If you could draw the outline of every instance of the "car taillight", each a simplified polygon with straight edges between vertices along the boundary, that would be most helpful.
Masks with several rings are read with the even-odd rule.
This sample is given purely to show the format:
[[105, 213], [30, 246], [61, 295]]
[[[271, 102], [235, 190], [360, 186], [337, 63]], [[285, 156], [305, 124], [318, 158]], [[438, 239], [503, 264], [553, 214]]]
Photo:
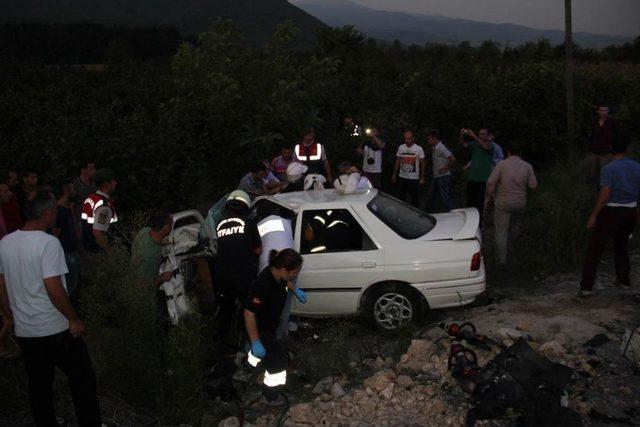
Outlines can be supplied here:
[[481, 254], [482, 253], [478, 252], [473, 255], [471, 263], [471, 271], [477, 271], [480, 269], [481, 261]]

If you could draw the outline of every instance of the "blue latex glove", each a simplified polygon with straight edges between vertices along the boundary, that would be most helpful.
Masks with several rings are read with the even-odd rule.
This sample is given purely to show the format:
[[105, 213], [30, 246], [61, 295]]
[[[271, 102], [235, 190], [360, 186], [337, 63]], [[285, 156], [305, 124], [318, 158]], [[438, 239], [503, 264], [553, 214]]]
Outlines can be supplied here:
[[259, 338], [258, 340], [252, 341], [251, 346], [251, 351], [254, 356], [260, 359], [262, 359], [266, 354], [266, 350]]
[[302, 304], [306, 304], [307, 300], [306, 293], [301, 289], [300, 288], [296, 288], [294, 292], [294, 293], [297, 298]]

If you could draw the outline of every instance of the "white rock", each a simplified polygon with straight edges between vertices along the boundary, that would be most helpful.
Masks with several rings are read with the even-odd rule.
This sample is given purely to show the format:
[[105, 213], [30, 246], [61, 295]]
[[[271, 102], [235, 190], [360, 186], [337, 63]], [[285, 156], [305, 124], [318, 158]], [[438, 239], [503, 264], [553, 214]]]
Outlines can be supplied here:
[[331, 386], [330, 390], [330, 394], [335, 398], [338, 399], [342, 397], [346, 394], [342, 387], [339, 383], [335, 383]]
[[435, 347], [432, 342], [422, 339], [414, 339], [412, 342], [405, 355], [401, 356], [400, 362], [397, 367], [398, 370], [406, 369], [412, 371], [420, 371], [423, 365], [428, 362], [429, 359], [435, 351]]
[[371, 377], [365, 379], [363, 383], [367, 389], [372, 389], [378, 392], [380, 392], [386, 388], [390, 383], [395, 380], [395, 374], [389, 371], [379, 371]]
[[361, 401], [359, 406], [364, 414], [369, 414], [375, 413], [377, 406], [377, 402], [372, 399], [368, 398]]
[[569, 344], [569, 339], [566, 334], [560, 333], [555, 335], [554, 340], [561, 344], [563, 346], [567, 346], [568, 342]]
[[240, 427], [240, 421], [238, 418], [234, 417], [230, 417], [221, 421], [218, 425], [218, 427]]
[[541, 345], [538, 350], [540, 352], [547, 355], [551, 355], [560, 356], [565, 354], [565, 350], [561, 344], [557, 340], [552, 340]]
[[640, 328], [636, 328], [634, 331], [626, 330], [624, 337], [622, 341], [621, 350], [621, 354], [622, 354], [629, 359], [638, 363], [640, 363]]
[[422, 333], [422, 337], [427, 339], [433, 341], [444, 338], [448, 338], [448, 333], [443, 330], [442, 328], [438, 327], [434, 327]]
[[202, 415], [200, 425], [203, 427], [212, 427], [217, 425], [216, 422], [217, 417], [214, 415], [206, 412]]
[[395, 386], [393, 383], [390, 383], [385, 389], [380, 392], [380, 395], [384, 398], [388, 400], [392, 398]]
[[333, 377], [326, 377], [322, 379], [321, 379], [314, 387], [312, 391], [313, 394], [317, 394], [318, 395], [328, 391], [331, 387], [334, 381]]
[[430, 363], [425, 363], [421, 368], [422, 371], [425, 372], [430, 372], [434, 369], [434, 365]]
[[313, 424], [317, 422], [317, 417], [313, 406], [307, 403], [303, 403], [292, 406], [289, 410], [289, 416], [294, 422], [300, 423]]
[[499, 338], [503, 340], [507, 339], [516, 340], [519, 338], [524, 337], [523, 333], [517, 330], [509, 328], [503, 328], [505, 327], [498, 329], [497, 334]]
[[414, 382], [409, 376], [405, 375], [399, 375], [397, 379], [397, 383], [399, 387], [406, 388], [410, 387], [414, 385]]

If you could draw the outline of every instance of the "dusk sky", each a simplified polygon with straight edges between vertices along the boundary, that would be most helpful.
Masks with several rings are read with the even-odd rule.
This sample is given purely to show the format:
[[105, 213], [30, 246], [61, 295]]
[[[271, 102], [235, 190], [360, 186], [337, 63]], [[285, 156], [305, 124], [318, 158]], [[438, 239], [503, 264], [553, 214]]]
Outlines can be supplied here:
[[[495, 23], [514, 23], [542, 29], [561, 29], [564, 25], [564, 0], [351, 0], [363, 5], [377, 9], [436, 15]], [[574, 31], [581, 31], [612, 35], [640, 36], [640, 0], [573, 0]]]

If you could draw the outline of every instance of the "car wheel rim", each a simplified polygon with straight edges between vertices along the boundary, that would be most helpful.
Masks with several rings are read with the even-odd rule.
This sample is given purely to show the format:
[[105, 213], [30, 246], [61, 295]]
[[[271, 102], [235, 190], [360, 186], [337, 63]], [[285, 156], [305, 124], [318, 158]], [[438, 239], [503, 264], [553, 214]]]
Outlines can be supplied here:
[[413, 306], [409, 299], [403, 295], [398, 293], [389, 293], [381, 296], [377, 299], [374, 305], [374, 316], [377, 323], [384, 328], [390, 330], [398, 328], [412, 319], [413, 315]]

